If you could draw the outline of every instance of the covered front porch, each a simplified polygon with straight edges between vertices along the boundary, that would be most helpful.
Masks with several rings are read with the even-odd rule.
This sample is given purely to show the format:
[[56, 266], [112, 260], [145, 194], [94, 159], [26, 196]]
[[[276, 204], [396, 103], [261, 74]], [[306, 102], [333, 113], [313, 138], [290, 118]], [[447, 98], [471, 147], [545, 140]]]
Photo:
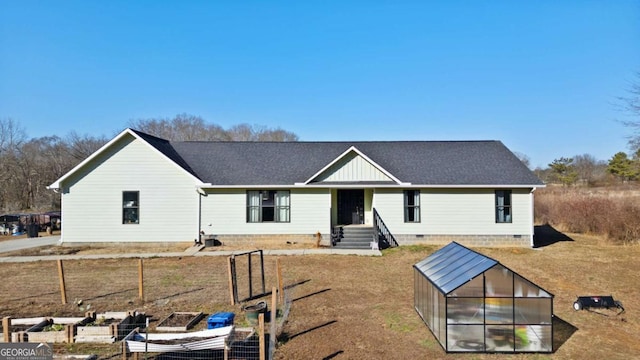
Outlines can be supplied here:
[[369, 188], [365, 189], [347, 188], [349, 189], [331, 189], [331, 226], [362, 225], [367, 225], [372, 226], [372, 207], [374, 190]]
[[347, 189], [331, 189], [332, 202], [331, 215], [331, 243], [333, 247], [348, 249], [373, 249], [386, 248], [392, 246], [397, 246], [397, 243], [372, 205], [373, 203], [374, 189], [370, 188], [364, 188], [358, 189], [351, 188]]

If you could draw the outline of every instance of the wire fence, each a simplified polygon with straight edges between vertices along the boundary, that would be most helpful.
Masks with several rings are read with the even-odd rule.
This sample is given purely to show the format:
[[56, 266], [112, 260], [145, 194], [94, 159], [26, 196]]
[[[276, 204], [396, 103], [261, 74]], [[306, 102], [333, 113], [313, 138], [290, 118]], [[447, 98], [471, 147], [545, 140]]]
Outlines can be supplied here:
[[[56, 352], [67, 354], [94, 354], [100, 359], [126, 358], [177, 359], [272, 359], [291, 308], [294, 288], [282, 272], [279, 260], [274, 257], [263, 257], [261, 253], [259, 257], [236, 259], [236, 283], [239, 302], [235, 301], [228, 258], [216, 256], [200, 257], [132, 259], [95, 259], [33, 262], [29, 263], [0, 263], [0, 316], [3, 320], [4, 341], [18, 341], [17, 333], [27, 334], [21, 341], [29, 341], [29, 334], [35, 339], [34, 326], [43, 325], [35, 331], [67, 331], [67, 340], [53, 341]], [[134, 333], [149, 337], [151, 343], [152, 334], [163, 334], [159, 329], [163, 320], [178, 312], [201, 314], [201, 320], [190, 328], [184, 327], [184, 333], [196, 333], [211, 330], [208, 316], [223, 313], [234, 313], [233, 330], [212, 348], [178, 351], [153, 351], [133, 352], [128, 350], [123, 338]], [[119, 325], [105, 324], [107, 333], [93, 337], [79, 336], [83, 326], [78, 320], [93, 316], [93, 320], [85, 320], [85, 327], [96, 327], [101, 315], [117, 313], [144, 314], [150, 326], [138, 320]], [[252, 307], [263, 303], [267, 306], [255, 312], [250, 311]], [[178, 340], [177, 343], [207, 340], [206, 338]], [[160, 340], [166, 345], [174, 340]], [[119, 323], [123, 319], [107, 319]], [[65, 330], [55, 325], [72, 329]], [[82, 331], [99, 331], [91, 329]]]

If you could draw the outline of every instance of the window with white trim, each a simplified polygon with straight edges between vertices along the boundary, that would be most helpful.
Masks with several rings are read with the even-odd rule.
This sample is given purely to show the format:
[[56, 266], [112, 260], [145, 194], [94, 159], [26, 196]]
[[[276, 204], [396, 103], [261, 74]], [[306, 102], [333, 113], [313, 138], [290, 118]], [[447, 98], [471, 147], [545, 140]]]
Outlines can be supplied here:
[[512, 223], [512, 204], [511, 200], [512, 190], [495, 190], [495, 201], [496, 223]]
[[420, 190], [404, 190], [404, 222], [420, 222]]
[[122, 224], [139, 224], [139, 191], [123, 191], [123, 197], [122, 195], [123, 202], [122, 209], [123, 207]]
[[254, 190], [250, 191], [247, 191], [247, 222], [251, 223], [260, 222], [290, 222], [290, 192], [287, 190], [278, 191], [274, 190]]

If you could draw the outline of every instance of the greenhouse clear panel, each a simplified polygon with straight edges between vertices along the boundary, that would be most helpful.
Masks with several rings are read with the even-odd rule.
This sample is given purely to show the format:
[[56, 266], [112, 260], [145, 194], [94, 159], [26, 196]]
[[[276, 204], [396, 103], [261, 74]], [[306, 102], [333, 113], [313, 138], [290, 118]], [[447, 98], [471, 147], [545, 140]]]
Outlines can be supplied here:
[[448, 325], [448, 329], [447, 350], [451, 352], [485, 352], [484, 337], [484, 325]]
[[550, 298], [516, 298], [514, 303], [515, 309], [515, 324], [549, 324], [552, 320], [552, 315], [551, 302]]
[[447, 320], [449, 324], [462, 323], [472, 324], [477, 323], [484, 323], [484, 298], [447, 298]]

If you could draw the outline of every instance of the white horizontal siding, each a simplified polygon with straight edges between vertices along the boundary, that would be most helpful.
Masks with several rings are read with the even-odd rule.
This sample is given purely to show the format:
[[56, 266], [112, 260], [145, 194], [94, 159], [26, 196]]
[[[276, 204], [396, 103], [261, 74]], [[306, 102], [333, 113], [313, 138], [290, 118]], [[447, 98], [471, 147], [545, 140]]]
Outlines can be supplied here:
[[318, 177], [317, 181], [336, 182], [361, 181], [391, 181], [393, 180], [361, 156], [354, 152], [346, 155], [341, 159], [330, 167], [322, 174]]
[[376, 189], [374, 197], [374, 206], [387, 226], [393, 234], [455, 235], [524, 235], [531, 234], [532, 230], [531, 198], [529, 189], [514, 189], [512, 193], [512, 223], [495, 223], [495, 192], [491, 189], [420, 189], [420, 223], [404, 223], [404, 204], [403, 191], [399, 189]]
[[267, 222], [261, 223], [248, 223], [246, 216], [247, 203], [246, 190], [224, 189], [226, 190], [209, 190], [207, 196], [202, 198], [202, 229], [206, 234], [223, 235], [236, 235], [240, 234], [253, 235], [302, 234], [328, 233], [330, 228], [331, 193], [329, 189], [291, 189], [290, 194], [290, 222], [286, 223]]
[[[196, 180], [146, 144], [127, 135], [63, 183], [64, 193], [62, 199], [62, 238], [64, 242], [155, 242], [192, 241], [198, 235], [198, 194], [195, 189]], [[122, 191], [139, 191], [139, 224], [122, 224]]]

